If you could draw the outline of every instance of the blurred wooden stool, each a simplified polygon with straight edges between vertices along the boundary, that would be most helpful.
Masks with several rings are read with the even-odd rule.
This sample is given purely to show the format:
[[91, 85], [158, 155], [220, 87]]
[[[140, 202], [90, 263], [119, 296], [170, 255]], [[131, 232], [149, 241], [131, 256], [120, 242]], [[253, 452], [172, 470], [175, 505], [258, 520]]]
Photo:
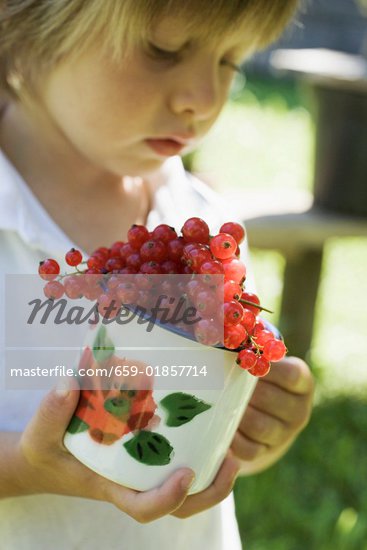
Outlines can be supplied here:
[[291, 213], [285, 211], [246, 219], [250, 245], [259, 248], [280, 250], [286, 258], [286, 264], [280, 321], [280, 328], [285, 337], [290, 353], [305, 358], [311, 344], [315, 304], [318, 290], [324, 244], [330, 238], [367, 236], [367, 61], [364, 57], [321, 49], [304, 50], [279, 50], [272, 53], [271, 64], [279, 71], [297, 76], [310, 92], [311, 108], [316, 124], [316, 145], [313, 198], [311, 205], [303, 210]]
[[284, 255], [286, 262], [279, 327], [285, 338], [290, 353], [302, 357], [306, 357], [311, 345], [314, 319], [314, 308], [317, 298], [324, 246], [325, 242], [331, 238], [337, 238], [361, 236], [367, 237], [367, 220], [327, 213], [315, 206], [303, 212], [268, 215], [247, 219], [246, 224], [250, 246], [262, 249], [277, 249]]

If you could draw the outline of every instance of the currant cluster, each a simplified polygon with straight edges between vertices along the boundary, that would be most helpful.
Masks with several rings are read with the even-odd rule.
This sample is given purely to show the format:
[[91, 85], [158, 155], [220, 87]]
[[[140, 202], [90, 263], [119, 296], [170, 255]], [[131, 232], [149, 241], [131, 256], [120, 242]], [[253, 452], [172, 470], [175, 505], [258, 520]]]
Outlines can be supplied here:
[[[218, 234], [211, 237], [208, 225], [200, 218], [194, 217], [186, 220], [179, 236], [174, 228], [165, 224], [158, 225], [151, 233], [144, 225], [134, 225], [129, 229], [126, 242], [118, 241], [107, 247], [100, 247], [84, 262], [80, 251], [73, 248], [65, 255], [66, 264], [77, 269], [73, 274], [60, 275], [60, 265], [52, 258], [40, 263], [39, 274], [47, 282], [43, 290], [48, 299], [58, 299], [64, 295], [73, 299], [83, 297], [97, 302], [98, 310], [102, 315], [111, 314], [111, 302], [118, 307], [129, 305], [149, 306], [153, 298], [159, 292], [154, 287], [154, 278], [150, 275], [179, 274], [190, 275], [188, 283], [178, 288], [178, 292], [200, 312], [200, 319], [193, 328], [193, 335], [197, 341], [209, 346], [223, 346], [230, 350], [238, 350], [237, 364], [255, 376], [264, 376], [269, 372], [270, 362], [280, 361], [287, 351], [283, 341], [276, 338], [259, 317], [260, 312], [264, 310], [257, 295], [245, 290], [246, 266], [240, 259], [240, 245], [246, 236], [242, 226], [234, 222], [223, 223]], [[159, 290], [169, 294], [173, 291], [168, 277]], [[165, 305], [169, 308], [171, 303], [166, 299]], [[223, 300], [223, 307], [217, 307]]]

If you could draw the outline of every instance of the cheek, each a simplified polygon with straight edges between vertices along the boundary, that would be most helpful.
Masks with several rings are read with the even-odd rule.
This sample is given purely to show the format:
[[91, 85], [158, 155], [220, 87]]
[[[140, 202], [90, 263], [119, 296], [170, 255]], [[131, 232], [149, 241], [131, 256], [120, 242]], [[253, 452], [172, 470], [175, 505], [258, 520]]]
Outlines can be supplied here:
[[105, 137], [119, 135], [126, 130], [134, 128], [143, 111], [146, 112], [149, 107], [149, 92], [140, 78], [125, 78], [123, 71], [117, 72], [108, 67], [85, 64], [57, 72], [49, 82], [45, 94], [47, 106], [51, 115], [64, 130], [77, 136], [83, 135], [87, 139], [97, 132]]

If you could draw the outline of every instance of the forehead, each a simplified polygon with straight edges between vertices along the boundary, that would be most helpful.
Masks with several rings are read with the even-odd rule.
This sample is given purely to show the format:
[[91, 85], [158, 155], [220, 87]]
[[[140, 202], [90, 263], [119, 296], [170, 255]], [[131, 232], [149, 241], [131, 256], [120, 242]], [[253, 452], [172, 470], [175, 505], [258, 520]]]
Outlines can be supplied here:
[[249, 24], [246, 20], [241, 20], [217, 27], [215, 26], [215, 22], [196, 18], [194, 21], [185, 14], [179, 14], [174, 16], [168, 15], [161, 17], [153, 23], [147, 30], [147, 34], [150, 39], [157, 40], [168, 45], [182, 45], [186, 42], [192, 42], [202, 44], [218, 45], [221, 44], [228, 46], [242, 48], [247, 48], [253, 43], [254, 35]]
[[187, 22], [193, 27], [201, 27], [203, 31], [207, 28], [220, 32], [229, 26], [259, 11], [256, 6], [256, 0], [199, 0], [155, 0], [154, 5], [154, 13], [150, 20], [156, 23], [158, 19], [169, 17], [177, 18]]

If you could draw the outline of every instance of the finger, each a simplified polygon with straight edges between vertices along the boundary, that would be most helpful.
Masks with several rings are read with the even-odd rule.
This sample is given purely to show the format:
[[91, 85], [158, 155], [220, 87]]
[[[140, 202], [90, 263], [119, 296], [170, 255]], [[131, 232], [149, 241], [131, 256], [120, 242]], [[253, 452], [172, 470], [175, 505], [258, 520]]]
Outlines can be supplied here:
[[240, 469], [240, 464], [231, 451], [229, 451], [216, 477], [211, 485], [203, 491], [194, 495], [189, 496], [183, 504], [183, 505], [174, 511], [172, 515], [179, 518], [185, 518], [205, 510], [217, 504], [229, 495], [233, 488], [237, 476]]
[[[286, 423], [278, 419], [273, 416], [260, 411], [250, 405], [247, 409], [245, 417], [245, 421], [241, 422], [239, 429], [240, 434], [253, 441], [254, 442], [267, 446], [275, 446], [283, 443], [290, 429]], [[240, 458], [244, 458], [241, 455]]]
[[192, 484], [194, 477], [193, 471], [187, 468], [183, 469], [181, 469], [175, 472], [158, 488], [143, 492], [135, 491], [110, 482], [108, 488], [108, 499], [125, 512], [141, 523], [148, 523], [172, 512], [182, 505], [187, 496], [187, 492]]
[[[310, 395], [292, 394], [276, 385], [270, 383], [263, 379], [258, 382], [256, 389], [250, 401], [250, 405], [260, 411], [275, 417], [294, 426], [302, 427], [306, 424], [310, 416], [312, 405], [312, 401]], [[248, 407], [241, 421], [241, 429], [250, 422], [248, 417], [249, 413], [249, 407]]]
[[269, 373], [263, 380], [277, 385], [293, 393], [302, 394], [308, 394], [313, 392], [313, 378], [307, 365], [303, 360], [295, 357], [286, 357], [279, 362], [273, 363]]
[[32, 446], [40, 451], [57, 446], [65, 450], [62, 443], [65, 432], [76, 407], [79, 397], [79, 391], [77, 382], [73, 380], [68, 380], [68, 387], [51, 390], [42, 400], [39, 407], [29, 423], [24, 433], [24, 441], [32, 441]]
[[267, 446], [263, 444], [249, 439], [241, 433], [237, 431], [231, 444], [231, 449], [235, 455], [244, 461], [252, 461], [257, 458], [265, 454], [267, 450]]

